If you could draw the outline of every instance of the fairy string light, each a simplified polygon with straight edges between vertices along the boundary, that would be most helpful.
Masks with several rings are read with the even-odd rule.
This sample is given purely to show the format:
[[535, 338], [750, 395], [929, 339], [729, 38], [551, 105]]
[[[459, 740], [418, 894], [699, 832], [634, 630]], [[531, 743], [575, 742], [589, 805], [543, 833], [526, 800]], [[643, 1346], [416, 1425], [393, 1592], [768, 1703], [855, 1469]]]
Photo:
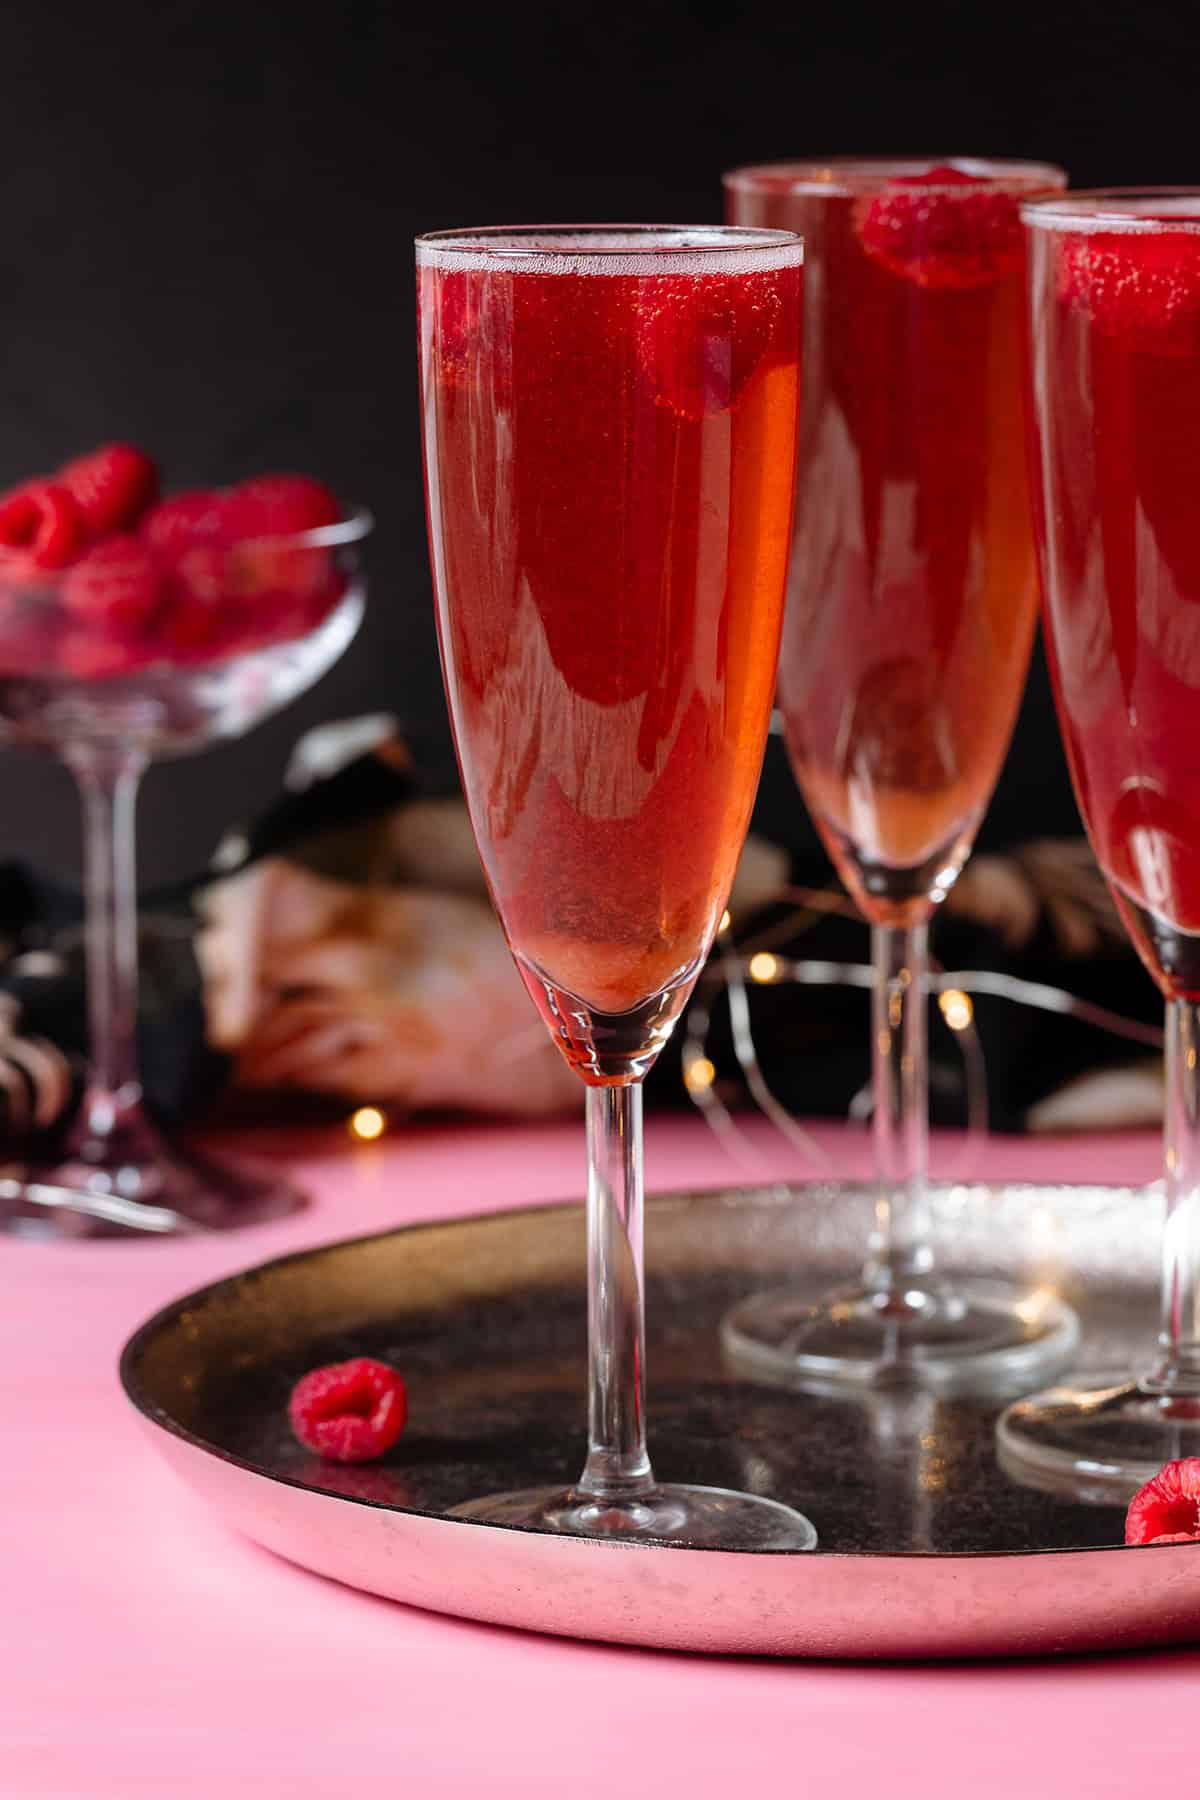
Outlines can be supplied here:
[[[715, 1134], [738, 1161], [757, 1172], [766, 1167], [765, 1160], [718, 1092], [718, 1071], [707, 1051], [715, 1000], [722, 996], [727, 1001], [733, 1052], [747, 1090], [758, 1109], [813, 1165], [827, 1172], [831, 1161], [815, 1138], [774, 1095], [761, 1068], [753, 1035], [749, 988], [780, 985], [852, 987], [870, 991], [875, 977], [871, 965], [821, 959], [798, 959], [780, 955], [777, 946], [796, 937], [823, 913], [858, 918], [852, 904], [841, 895], [791, 888], [782, 896], [797, 903], [797, 910], [736, 946], [728, 911], [721, 921], [717, 955], [703, 972], [683, 1022], [683, 1082], [688, 1095]], [[1117, 1014], [1052, 985], [986, 970], [940, 970], [934, 964], [930, 972], [930, 991], [963, 1059], [967, 1117], [963, 1156], [946, 1178], [963, 1181], [972, 1170], [988, 1128], [986, 1061], [975, 1023], [973, 996], [995, 997], [1075, 1020], [1150, 1049], [1163, 1049], [1162, 1029]], [[869, 1089], [851, 1101], [850, 1118], [869, 1117]]]

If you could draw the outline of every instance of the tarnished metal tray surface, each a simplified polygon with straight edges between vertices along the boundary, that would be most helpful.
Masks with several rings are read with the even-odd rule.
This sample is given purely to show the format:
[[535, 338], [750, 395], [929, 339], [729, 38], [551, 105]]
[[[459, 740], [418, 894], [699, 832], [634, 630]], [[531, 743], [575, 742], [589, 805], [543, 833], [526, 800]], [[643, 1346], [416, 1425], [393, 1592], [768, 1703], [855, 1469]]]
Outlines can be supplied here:
[[[869, 1225], [872, 1195], [861, 1187], [815, 1185], [656, 1198], [647, 1207], [650, 1442], [658, 1475], [765, 1493], [796, 1505], [818, 1525], [820, 1548], [802, 1555], [586, 1541], [447, 1518], [447, 1508], [492, 1491], [572, 1479], [583, 1459], [585, 1302], [582, 1206], [549, 1207], [395, 1231], [291, 1256], [206, 1288], [157, 1314], [127, 1344], [121, 1377], [160, 1451], [236, 1527], [293, 1562], [379, 1595], [472, 1618], [572, 1636], [689, 1650], [828, 1657], [992, 1656], [1180, 1642], [1200, 1638], [1200, 1544], [1126, 1550], [1121, 1508], [1075, 1506], [1015, 1485], [997, 1467], [992, 1437], [997, 1405], [886, 1392], [829, 1400], [754, 1385], [722, 1365], [717, 1323], [735, 1298], [793, 1275], [815, 1295], [850, 1272]], [[1081, 1369], [1125, 1367], [1146, 1354], [1154, 1330], [1154, 1276], [1162, 1199], [1151, 1190], [1007, 1185], [942, 1189], [937, 1202], [955, 1263], [1063, 1293], [1082, 1314]], [[358, 1354], [380, 1355], [404, 1371], [411, 1392], [409, 1429], [384, 1463], [342, 1469], [313, 1458], [290, 1437], [285, 1408], [292, 1381], [314, 1365]]]

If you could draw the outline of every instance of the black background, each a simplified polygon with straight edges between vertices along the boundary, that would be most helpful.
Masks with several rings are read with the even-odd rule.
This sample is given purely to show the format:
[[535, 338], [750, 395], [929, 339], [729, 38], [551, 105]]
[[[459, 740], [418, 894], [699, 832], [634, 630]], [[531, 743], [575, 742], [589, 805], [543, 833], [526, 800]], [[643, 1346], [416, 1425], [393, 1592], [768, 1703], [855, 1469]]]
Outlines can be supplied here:
[[[411, 237], [422, 228], [541, 219], [711, 220], [720, 216], [720, 170], [738, 162], [833, 152], [1011, 154], [1063, 162], [1077, 184], [1200, 181], [1195, 85], [1200, 29], [1193, 4], [1142, 5], [1108, 17], [1095, 5], [866, 4], [773, 7], [646, 0], [636, 8], [349, 4], [271, 6], [188, 0], [116, 8], [18, 0], [6, 10], [0, 47], [0, 304], [4, 323], [0, 483], [39, 471], [105, 436], [141, 440], [162, 459], [172, 484], [224, 481], [266, 466], [312, 470], [376, 511], [369, 624], [340, 666], [313, 692], [251, 738], [151, 772], [142, 805], [143, 876], [150, 885], [198, 871], [226, 823], [261, 809], [275, 793], [289, 746], [308, 723], [380, 707], [396, 711], [436, 789], [454, 784], [435, 656], [424, 539], [414, 372]], [[986, 834], [992, 842], [1076, 827], [1041, 671], [1037, 671]], [[10, 753], [1, 760], [3, 849], [70, 876], [77, 867], [77, 822], [68, 778], [48, 763]], [[773, 744], [760, 815], [776, 836], [804, 839], [800, 809]]]

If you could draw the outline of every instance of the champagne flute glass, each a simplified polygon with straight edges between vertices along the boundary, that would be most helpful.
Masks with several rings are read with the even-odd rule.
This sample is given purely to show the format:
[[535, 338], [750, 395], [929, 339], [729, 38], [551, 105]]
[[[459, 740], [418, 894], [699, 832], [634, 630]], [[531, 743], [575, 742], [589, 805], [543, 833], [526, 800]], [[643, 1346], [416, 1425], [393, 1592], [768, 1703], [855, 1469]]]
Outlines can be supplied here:
[[522, 978], [556, 1043], [586, 1085], [589, 1374], [589, 1453], [576, 1486], [490, 1496], [459, 1509], [461, 1516], [564, 1532], [765, 1548], [808, 1548], [816, 1539], [810, 1523], [778, 1502], [719, 1489], [658, 1483], [647, 1456], [644, 1417], [641, 1080], [673, 1028], [708, 953], [728, 894], [760, 773], [775, 675], [793, 502], [801, 321], [802, 243], [791, 233], [623, 226], [494, 229], [426, 235], [417, 242], [424, 441], [430, 539], [443, 669], [467, 804], [492, 895]]
[[362, 511], [324, 528], [187, 549], [147, 622], [134, 629], [117, 603], [105, 610], [106, 590], [89, 590], [87, 567], [49, 574], [30, 568], [22, 557], [0, 553], [0, 722], [9, 741], [50, 751], [66, 762], [80, 787], [84, 813], [84, 887], [90, 1067], [80, 1110], [63, 1151], [49, 1160], [0, 1165], [0, 1228], [76, 1235], [117, 1230], [158, 1233], [235, 1227], [278, 1216], [300, 1204], [300, 1196], [280, 1178], [173, 1149], [143, 1110], [136, 1043], [138, 942], [135, 813], [139, 782], [150, 760], [192, 752], [213, 741], [240, 736], [303, 692], [337, 660], [357, 630], [365, 601], [357, 549], [372, 523]]
[[780, 701], [792, 768], [819, 833], [872, 931], [874, 1134], [879, 1186], [866, 1264], [858, 1287], [818, 1300], [787, 1288], [749, 1297], [724, 1320], [722, 1341], [735, 1364], [770, 1382], [826, 1389], [902, 1380], [944, 1393], [1018, 1391], [1067, 1357], [1078, 1333], [1073, 1313], [1054, 1296], [942, 1273], [932, 1228], [927, 1175], [927, 923], [960, 872], [999, 772], [1019, 705], [1036, 621], [1036, 577], [1027, 478], [1023, 387], [1026, 353], [1020, 196], [1064, 186], [1055, 167], [1007, 162], [866, 159], [747, 167], [725, 177], [729, 216], [742, 223], [799, 230], [806, 239], [806, 322], [796, 521], [780, 667]]
[[1018, 1480], [1072, 1497], [1112, 1503], [1125, 1499], [1169, 1458], [1200, 1454], [1200, 742], [1196, 727], [1200, 674], [1200, 540], [1193, 520], [1200, 473], [1200, 189], [1074, 194], [1022, 212], [1029, 232], [1038, 533], [1048, 645], [1061, 729], [1086, 831], [1133, 943], [1166, 1000], [1165, 1219], [1158, 1351], [1143, 1373], [1089, 1374], [1008, 1408], [997, 1429], [1002, 1463]]

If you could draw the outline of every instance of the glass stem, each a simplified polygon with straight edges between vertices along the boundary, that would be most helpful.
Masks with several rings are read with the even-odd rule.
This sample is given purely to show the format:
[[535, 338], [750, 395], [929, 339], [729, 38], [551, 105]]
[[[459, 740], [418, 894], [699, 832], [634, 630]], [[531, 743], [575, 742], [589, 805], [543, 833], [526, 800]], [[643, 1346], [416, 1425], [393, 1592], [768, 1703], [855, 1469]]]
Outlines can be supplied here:
[[1200, 1010], [1192, 1000], [1173, 999], [1166, 1006], [1166, 1087], [1164, 1125], [1166, 1216], [1163, 1237], [1161, 1315], [1159, 1338], [1160, 1363], [1142, 1385], [1154, 1393], [1200, 1395]]
[[923, 923], [907, 927], [875, 926], [872, 930], [874, 977], [872, 1010], [873, 1044], [874, 1139], [878, 1182], [875, 1220], [864, 1277], [866, 1288], [881, 1298], [919, 1287], [933, 1267], [927, 1194], [928, 1096], [927, 1067], [927, 925]]
[[137, 910], [135, 820], [137, 792], [146, 761], [141, 756], [123, 749], [86, 749], [68, 758], [83, 801], [85, 934], [89, 1029], [89, 1074], [83, 1109], [85, 1140], [97, 1155], [126, 1122], [139, 1114], [141, 1095], [137, 1056], [138, 917]]
[[588, 1271], [589, 1449], [578, 1491], [587, 1497], [617, 1502], [652, 1491], [654, 1482], [646, 1446], [644, 1399], [644, 1329], [642, 1093], [639, 1083], [617, 1086], [588, 1086], [586, 1104], [588, 1167], [587, 1212]]

